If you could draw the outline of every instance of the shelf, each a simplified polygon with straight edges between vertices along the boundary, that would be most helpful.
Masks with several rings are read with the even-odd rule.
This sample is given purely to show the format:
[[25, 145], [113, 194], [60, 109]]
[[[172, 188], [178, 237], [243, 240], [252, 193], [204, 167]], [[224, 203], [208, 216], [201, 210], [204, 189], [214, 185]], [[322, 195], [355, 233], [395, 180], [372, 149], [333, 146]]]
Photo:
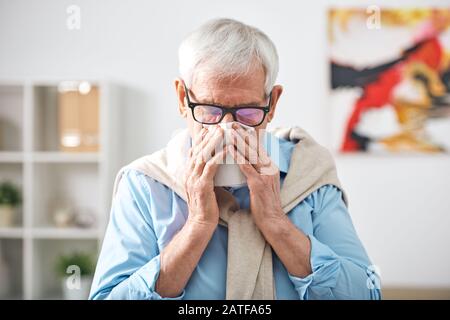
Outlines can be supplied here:
[[68, 228], [42, 227], [44, 228], [36, 228], [32, 229], [31, 233], [34, 238], [39, 239], [98, 239], [99, 235], [99, 229]]
[[[61, 253], [74, 251], [87, 252], [97, 255], [107, 222], [111, 203], [111, 194], [115, 175], [122, 165], [120, 119], [121, 88], [98, 79], [89, 79], [91, 90], [76, 90], [65, 87], [70, 81], [61, 86], [62, 79], [38, 79], [19, 81], [12, 79], [0, 80], [0, 182], [10, 181], [19, 187], [22, 193], [22, 205], [16, 209], [14, 225], [0, 227], [0, 254], [4, 255], [8, 265], [9, 276], [2, 275], [0, 265], [0, 294], [5, 277], [10, 280], [10, 287], [0, 299], [63, 299], [61, 278], [55, 273], [55, 260]], [[60, 228], [68, 214], [81, 214], [82, 218]], [[77, 146], [74, 140], [78, 136], [74, 132], [79, 128], [81, 144]], [[65, 140], [60, 139], [64, 131]], [[85, 80], [72, 83], [82, 84]], [[88, 223], [91, 217], [94, 223]], [[59, 142], [66, 142], [62, 147]]]
[[101, 153], [95, 152], [57, 152], [59, 151], [51, 152], [44, 151], [40, 152], [33, 152], [29, 154], [26, 154], [22, 152], [10, 152], [0, 151], [0, 163], [22, 163], [29, 160], [33, 162], [42, 163], [93, 163], [100, 162]]
[[100, 161], [100, 153], [80, 153], [58, 152], [34, 152], [31, 156], [31, 161], [39, 163], [95, 163]]
[[9, 152], [1, 151], [0, 154], [0, 163], [19, 163], [23, 162], [24, 156], [25, 155], [21, 152]]
[[24, 232], [23, 228], [19, 227], [10, 227], [6, 228], [4, 227], [0, 227], [0, 239], [8, 239], [6, 238], [14, 239], [18, 239], [23, 238], [24, 234]]
[[34, 228], [25, 230], [24, 228], [18, 227], [7, 227], [9, 228], [2, 227], [0, 230], [0, 239], [22, 239], [27, 234], [36, 239], [98, 239], [100, 234], [99, 229], [93, 228], [82, 228], [72, 227], [64, 228], [48, 227]]

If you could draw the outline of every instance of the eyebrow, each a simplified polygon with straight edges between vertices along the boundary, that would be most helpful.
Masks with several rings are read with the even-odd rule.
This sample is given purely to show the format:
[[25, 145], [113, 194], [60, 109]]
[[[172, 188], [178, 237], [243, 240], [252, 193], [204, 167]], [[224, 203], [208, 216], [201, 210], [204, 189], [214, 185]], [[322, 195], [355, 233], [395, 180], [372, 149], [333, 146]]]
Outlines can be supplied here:
[[194, 95], [193, 97], [192, 93], [191, 91], [191, 95], [193, 99], [197, 101], [193, 103], [204, 104], [206, 104], [215, 105], [223, 107], [235, 107], [260, 106], [258, 105], [262, 102], [260, 101], [245, 103], [240, 103], [236, 105], [224, 105], [210, 100], [198, 101], [198, 100]]
[[244, 107], [259, 106], [260, 102], [242, 103], [234, 105], [225, 105], [217, 103], [211, 102], [199, 102], [197, 103], [203, 104], [207, 104], [219, 106], [224, 107]]
[[191, 101], [194, 103], [201, 104], [214, 105], [224, 107], [250, 107], [252, 106], [259, 107], [260, 101], [247, 103], [242, 103], [235, 105], [224, 105], [219, 103], [215, 103], [213, 99], [212, 101], [210, 100], [200, 101], [199, 102], [197, 98], [189, 88], [188, 90], [190, 95], [195, 101]]

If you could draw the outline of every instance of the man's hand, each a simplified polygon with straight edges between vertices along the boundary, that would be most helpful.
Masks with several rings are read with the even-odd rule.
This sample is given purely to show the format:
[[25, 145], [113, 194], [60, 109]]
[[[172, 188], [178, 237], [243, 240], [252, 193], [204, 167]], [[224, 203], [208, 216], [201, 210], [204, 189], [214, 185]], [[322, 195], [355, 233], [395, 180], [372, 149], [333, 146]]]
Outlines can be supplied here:
[[239, 165], [241, 170], [246, 177], [250, 195], [250, 209], [256, 225], [261, 231], [272, 223], [278, 222], [286, 218], [281, 206], [280, 189], [280, 177], [279, 170], [267, 154], [263, 148], [258, 148], [257, 137], [255, 131], [248, 132], [241, 128], [230, 131], [236, 147], [232, 153], [235, 160]]
[[188, 219], [182, 228], [161, 252], [161, 267], [155, 290], [163, 297], [176, 297], [181, 293], [197, 265], [215, 230], [219, 220], [219, 210], [214, 191], [214, 176], [225, 152], [221, 150], [213, 155], [217, 145], [221, 146], [223, 138], [223, 130], [217, 127], [212, 130], [204, 130], [193, 140], [193, 146], [190, 151], [186, 170], [185, 183], [189, 213]]
[[192, 147], [189, 151], [189, 156], [186, 169], [185, 182], [185, 187], [187, 195], [187, 202], [189, 210], [189, 220], [199, 223], [207, 225], [217, 226], [219, 219], [219, 210], [216, 197], [214, 191], [214, 177], [219, 164], [223, 162], [223, 157], [227, 150], [221, 150], [215, 154], [214, 151], [223, 144], [223, 129], [217, 126], [210, 129], [203, 128], [199, 135], [193, 139]]
[[246, 177], [250, 195], [250, 210], [256, 224], [266, 240], [274, 250], [290, 274], [300, 277], [304, 277], [312, 273], [310, 261], [311, 245], [309, 238], [291, 222], [282, 210], [280, 192], [280, 175], [278, 169], [263, 149], [258, 147], [258, 143], [254, 143], [252, 139], [257, 139], [255, 132], [251, 133], [246, 132], [241, 128], [232, 131], [232, 135], [235, 139], [235, 144], [236, 148], [232, 150], [232, 155], [239, 165], [241, 170]]

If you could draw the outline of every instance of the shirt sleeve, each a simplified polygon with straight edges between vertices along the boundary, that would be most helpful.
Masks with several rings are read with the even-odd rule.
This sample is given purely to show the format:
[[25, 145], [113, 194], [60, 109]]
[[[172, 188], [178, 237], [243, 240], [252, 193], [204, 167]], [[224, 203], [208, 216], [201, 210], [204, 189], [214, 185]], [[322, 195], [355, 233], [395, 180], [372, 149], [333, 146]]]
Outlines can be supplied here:
[[151, 208], [150, 202], [151, 194], [144, 175], [134, 170], [127, 170], [123, 175], [112, 204], [110, 219], [105, 236], [96, 269], [89, 298], [94, 299], [144, 299], [148, 300], [175, 299], [183, 299], [184, 291], [177, 298], [163, 298], [154, 290], [160, 271], [160, 258], [157, 240], [149, 212]]
[[376, 268], [371, 264], [363, 246], [356, 233], [346, 206], [342, 199], [342, 192], [334, 186], [327, 185], [312, 194], [308, 200], [312, 203], [313, 213], [312, 211], [313, 233], [308, 235], [311, 243], [311, 251], [310, 260], [312, 273], [303, 278], [288, 275], [301, 299], [381, 299], [379, 276], [375, 273]]

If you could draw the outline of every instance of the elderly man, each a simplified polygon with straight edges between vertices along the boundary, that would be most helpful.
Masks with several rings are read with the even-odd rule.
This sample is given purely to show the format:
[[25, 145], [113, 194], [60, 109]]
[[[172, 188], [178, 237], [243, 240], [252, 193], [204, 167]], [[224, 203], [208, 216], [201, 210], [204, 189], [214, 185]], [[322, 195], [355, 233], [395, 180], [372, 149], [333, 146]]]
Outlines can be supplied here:
[[[218, 19], [206, 23], [187, 37], [179, 47], [180, 78], [175, 80], [179, 113], [187, 122], [187, 129], [175, 135], [164, 149], [135, 161], [121, 170], [116, 180], [110, 220], [99, 259], [90, 295], [90, 299], [380, 299], [378, 278], [353, 227], [346, 205], [346, 198], [340, 186], [331, 156], [300, 128], [274, 130], [269, 133], [264, 131], [268, 123], [274, 118], [276, 107], [283, 90], [275, 83], [278, 70], [278, 55], [272, 41], [258, 29], [230, 19]], [[243, 186], [218, 186], [215, 177], [226, 154], [236, 159], [246, 181]], [[233, 123], [225, 136], [221, 123]], [[222, 144], [229, 133], [232, 143]], [[252, 147], [250, 141], [256, 141], [257, 145]]]

